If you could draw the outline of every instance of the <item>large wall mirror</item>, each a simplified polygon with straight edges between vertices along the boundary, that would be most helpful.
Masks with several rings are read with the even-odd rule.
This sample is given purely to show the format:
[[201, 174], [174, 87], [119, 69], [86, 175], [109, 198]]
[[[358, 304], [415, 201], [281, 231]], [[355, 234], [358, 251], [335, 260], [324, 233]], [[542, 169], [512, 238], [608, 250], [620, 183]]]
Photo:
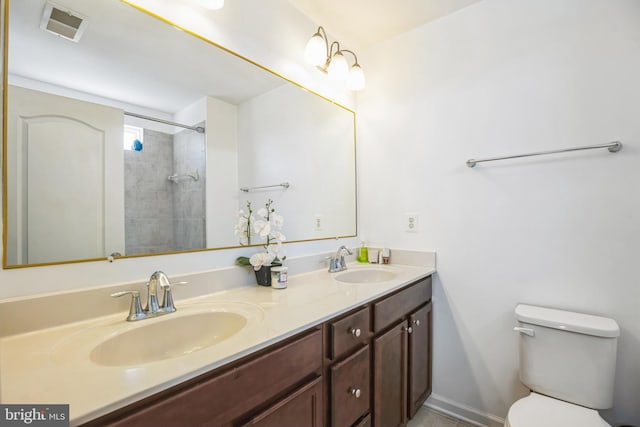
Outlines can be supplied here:
[[255, 212], [269, 200], [284, 220], [282, 228], [287, 242], [356, 236], [355, 113], [187, 31], [179, 31], [167, 22], [118, 0], [7, 0], [6, 20], [8, 43], [4, 94], [6, 103], [3, 165], [5, 268], [102, 259], [111, 256], [132, 256], [236, 247], [241, 243], [234, 231], [240, 211], [250, 202]]

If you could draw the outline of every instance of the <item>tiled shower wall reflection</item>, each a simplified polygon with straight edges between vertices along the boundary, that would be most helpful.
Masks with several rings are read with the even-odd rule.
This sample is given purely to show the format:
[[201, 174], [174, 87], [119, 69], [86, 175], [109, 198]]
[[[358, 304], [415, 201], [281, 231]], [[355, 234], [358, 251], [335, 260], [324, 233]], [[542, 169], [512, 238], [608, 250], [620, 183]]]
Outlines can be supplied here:
[[[125, 249], [127, 255], [166, 252], [201, 248], [205, 247], [205, 144], [204, 135], [188, 130], [172, 135], [156, 131], [145, 129], [143, 151], [125, 151]], [[174, 174], [193, 174], [197, 169], [199, 177], [198, 181], [188, 178], [183, 178], [174, 183], [167, 178]]]
[[173, 228], [174, 250], [186, 250], [206, 247], [205, 242], [205, 154], [205, 140], [204, 135], [190, 130], [185, 130], [174, 135], [173, 152], [173, 170], [178, 174], [193, 174], [198, 171], [199, 177], [197, 181], [190, 179], [182, 179], [172, 184], [173, 188], [173, 218], [174, 224]]

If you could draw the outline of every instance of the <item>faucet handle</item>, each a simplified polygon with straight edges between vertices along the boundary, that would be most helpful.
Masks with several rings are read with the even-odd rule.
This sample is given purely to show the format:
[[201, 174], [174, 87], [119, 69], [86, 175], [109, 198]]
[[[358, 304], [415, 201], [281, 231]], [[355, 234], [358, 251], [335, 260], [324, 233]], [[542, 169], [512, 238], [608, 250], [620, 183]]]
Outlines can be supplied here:
[[141, 319], [146, 317], [146, 315], [143, 311], [141, 304], [139, 291], [130, 290], [112, 293], [110, 296], [113, 297], [120, 297], [126, 295], [132, 295], [131, 303], [130, 308], [129, 314], [126, 321], [133, 321]]
[[171, 286], [180, 285], [185, 285], [189, 283], [188, 281], [172, 282], [168, 282], [161, 282], [160, 284], [161, 288], [165, 289], [167, 288], [171, 288]]
[[185, 285], [189, 283], [185, 281], [171, 283], [170, 281], [165, 282], [167, 283], [161, 282], [161, 287], [163, 290], [163, 300], [160, 306], [160, 310], [167, 312], [175, 312], [176, 310], [172, 297], [171, 286], [176, 285]]

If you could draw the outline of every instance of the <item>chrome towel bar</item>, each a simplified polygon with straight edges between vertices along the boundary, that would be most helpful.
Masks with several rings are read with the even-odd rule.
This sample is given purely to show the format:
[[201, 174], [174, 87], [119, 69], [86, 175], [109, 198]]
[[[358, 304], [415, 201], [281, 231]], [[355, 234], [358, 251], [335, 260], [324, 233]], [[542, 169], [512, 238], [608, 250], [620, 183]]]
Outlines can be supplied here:
[[264, 186], [252, 187], [241, 187], [240, 190], [244, 192], [247, 192], [255, 190], [260, 189], [272, 188], [281, 187], [287, 190], [290, 186], [289, 182], [285, 182], [283, 183], [277, 184]]
[[142, 119], [152, 121], [169, 125], [183, 128], [195, 131], [199, 133], [204, 134], [205, 132], [205, 128], [200, 126], [191, 126], [170, 121], [140, 114], [125, 111], [124, 114], [125, 115]]
[[477, 163], [500, 160], [510, 159], [534, 156], [552, 154], [584, 150], [603, 148], [607, 148], [609, 152], [615, 153], [622, 149], [622, 143], [618, 141], [614, 141], [606, 144], [594, 145], [555, 150], [546, 151], [508, 156], [479, 159], [470, 159], [466, 161], [467, 166], [471, 168], [475, 167]]

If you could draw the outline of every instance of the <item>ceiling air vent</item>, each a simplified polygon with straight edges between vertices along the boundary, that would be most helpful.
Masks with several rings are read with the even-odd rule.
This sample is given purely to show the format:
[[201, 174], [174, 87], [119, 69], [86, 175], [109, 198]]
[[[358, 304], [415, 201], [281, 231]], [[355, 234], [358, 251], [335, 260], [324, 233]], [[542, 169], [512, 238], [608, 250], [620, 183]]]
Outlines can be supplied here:
[[79, 40], [85, 29], [88, 24], [86, 17], [63, 7], [50, 3], [46, 3], [40, 25], [40, 28], [53, 34], [75, 42]]

